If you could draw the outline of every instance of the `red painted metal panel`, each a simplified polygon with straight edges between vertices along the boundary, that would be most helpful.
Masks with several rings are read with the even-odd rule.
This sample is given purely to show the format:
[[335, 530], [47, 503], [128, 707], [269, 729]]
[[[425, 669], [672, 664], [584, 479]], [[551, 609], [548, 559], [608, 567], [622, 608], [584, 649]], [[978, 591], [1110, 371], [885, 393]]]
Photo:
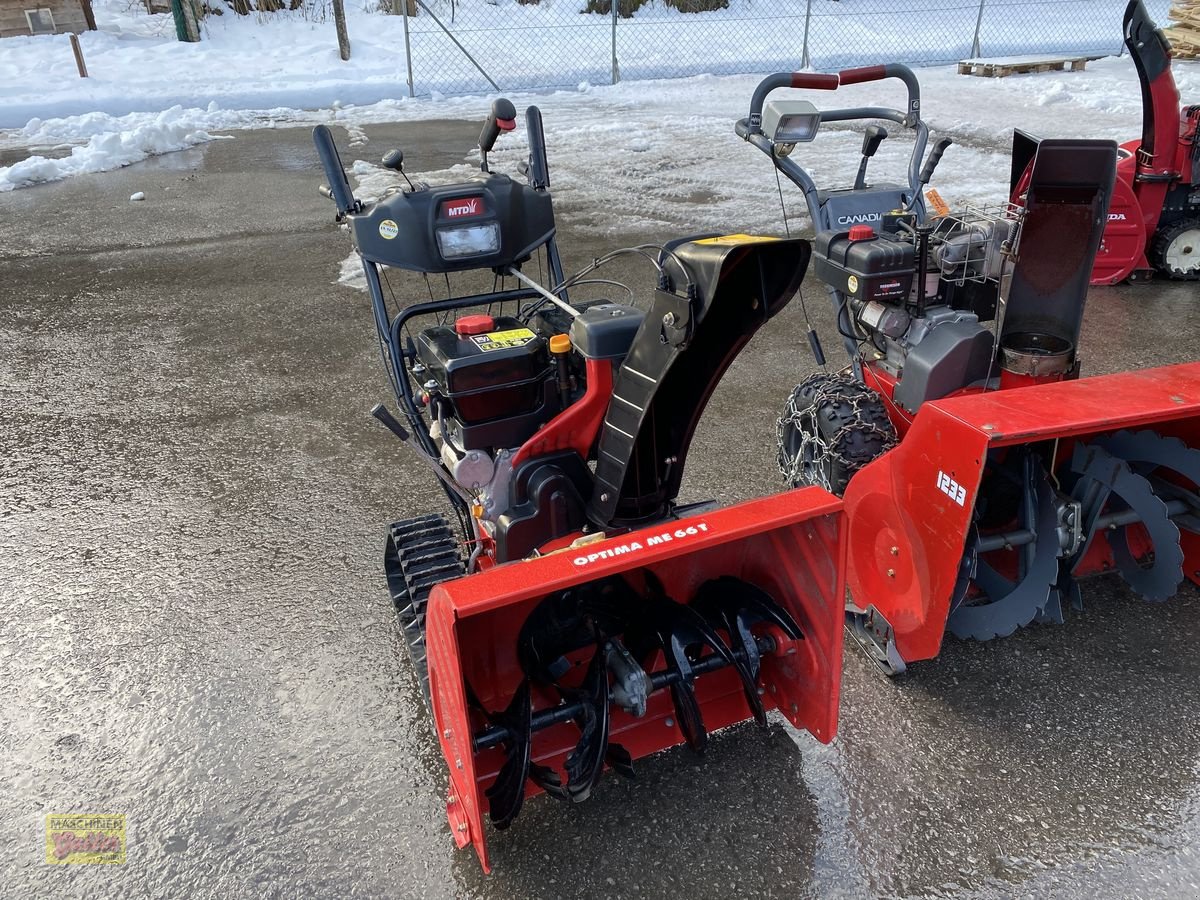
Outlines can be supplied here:
[[[840, 500], [817, 488], [806, 488], [664, 523], [544, 557], [502, 565], [437, 587], [430, 598], [427, 622], [428, 661], [434, 717], [451, 778], [448, 816], [457, 842], [473, 844], [485, 869], [488, 865], [483, 815], [487, 807], [486, 791], [504, 759], [499, 749], [473, 754], [470, 735], [484, 724], [467, 703], [468, 686], [488, 710], [505, 708], [522, 677], [516, 653], [517, 635], [529, 612], [547, 595], [591, 580], [618, 575], [640, 590], [644, 570], [653, 573], [676, 601], [688, 602], [702, 583], [721, 576], [739, 577], [768, 591], [797, 621], [805, 638], [794, 642], [776, 630], [777, 651], [762, 661], [766, 708], [776, 707], [794, 724], [827, 743], [836, 734], [842, 646], [845, 526]], [[659, 691], [641, 719], [614, 708], [611, 735], [637, 758], [683, 742], [668, 695]], [[709, 731], [744, 720], [751, 715], [734, 672], [723, 670], [700, 676], [695, 688]], [[536, 762], [559, 767], [578, 739], [577, 727], [566, 723], [535, 734], [533, 750]], [[535, 688], [534, 705], [538, 710], [557, 705], [557, 698]]]
[[[1066, 459], [1071, 439], [1125, 429], [1151, 428], [1161, 434], [1182, 437], [1191, 447], [1200, 446], [1200, 362], [1179, 365], [943, 399], [923, 405], [901, 444], [856, 474], [844, 496], [849, 526], [848, 582], [857, 607], [875, 606], [893, 627], [898, 651], [907, 662], [932, 658], [939, 652], [951, 599], [989, 449], [1060, 439], [1057, 459]], [[1200, 548], [1191, 537], [1184, 540], [1188, 576], [1199, 580]], [[964, 489], [961, 503], [941, 486], [943, 473]], [[1086, 560], [1085, 572], [1104, 570], [1107, 549]]]

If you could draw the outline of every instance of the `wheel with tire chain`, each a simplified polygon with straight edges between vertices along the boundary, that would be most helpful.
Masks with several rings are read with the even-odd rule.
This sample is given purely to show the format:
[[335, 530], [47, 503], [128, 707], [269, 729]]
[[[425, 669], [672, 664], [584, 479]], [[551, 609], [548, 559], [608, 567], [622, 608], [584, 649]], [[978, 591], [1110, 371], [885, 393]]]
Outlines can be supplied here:
[[1150, 258], [1153, 265], [1157, 270], [1171, 278], [1182, 280], [1200, 280], [1200, 218], [1191, 218], [1176, 222], [1160, 229], [1151, 243]]
[[820, 373], [807, 378], [794, 389], [777, 424], [779, 467], [792, 487], [818, 485], [841, 497], [855, 472], [897, 444], [896, 435], [880, 396], [852, 376]]
[[425, 638], [426, 613], [429, 596], [436, 585], [463, 576], [466, 570], [459, 553], [460, 541], [445, 518], [437, 513], [396, 522], [390, 527], [385, 546], [384, 566], [390, 593], [397, 610], [406, 646], [426, 704], [430, 706], [430, 696]]

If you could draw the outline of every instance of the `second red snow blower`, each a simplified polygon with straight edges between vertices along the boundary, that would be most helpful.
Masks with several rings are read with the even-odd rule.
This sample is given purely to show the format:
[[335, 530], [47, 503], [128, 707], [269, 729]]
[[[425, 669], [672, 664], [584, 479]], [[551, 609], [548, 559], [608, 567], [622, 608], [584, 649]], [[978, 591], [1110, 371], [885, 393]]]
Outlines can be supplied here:
[[[520, 181], [489, 170], [488, 155], [500, 133], [517, 125], [511, 102], [498, 100], [480, 136], [481, 172], [476, 180], [436, 187], [409, 184], [369, 203], [355, 198], [327, 127], [313, 132], [339, 221], [347, 223], [362, 260], [384, 360], [404, 423], [379, 406], [373, 412], [439, 480], [457, 522], [433, 511], [391, 525], [383, 559], [391, 592], [449, 770], [448, 820], [458, 846], [473, 845], [488, 870], [484, 815], [500, 830], [513, 823], [527, 795], [543, 792], [567, 802], [588, 798], [605, 768], [632, 777], [634, 759], [682, 743], [702, 752], [709, 731], [752, 718], [763, 724], [771, 708], [827, 743], [836, 731], [844, 597], [841, 501], [818, 487], [727, 507], [676, 502], [693, 431], [720, 377], [752, 336], [790, 301], [805, 275], [809, 243], [734, 235], [617, 250], [566, 278], [557, 249], [541, 115], [535, 106], [525, 113], [530, 152]], [[645, 258], [657, 272], [648, 311], [631, 303], [574, 298], [596, 267], [628, 253]], [[402, 305], [385, 293], [390, 268], [437, 275], [449, 296]], [[474, 273], [493, 285], [491, 291], [454, 293], [450, 279]], [[383, 163], [403, 175], [403, 154], [393, 150]], [[548, 271], [549, 286], [528, 274]]]
[[[1154, 24], [1141, 0], [1131, 0], [1123, 17], [1123, 40], [1138, 73], [1142, 99], [1142, 138], [1121, 144], [1116, 168], [1117, 178], [1101, 245], [1091, 274], [1091, 283], [1097, 285], [1149, 280], [1155, 273], [1179, 280], [1200, 280], [1200, 105], [1182, 106], [1171, 66], [1171, 48], [1164, 34]], [[1038, 139], [1018, 130], [1015, 137], [1012, 169], [1011, 200], [1019, 205]]]
[[[813, 375], [797, 386], [779, 423], [779, 461], [792, 485], [820, 485], [844, 496], [849, 523], [848, 580], [852, 598], [847, 617], [850, 632], [884, 670], [893, 673], [939, 652], [945, 630], [965, 639], [989, 640], [1036, 621], [1063, 621], [1064, 610], [1081, 605], [1078, 578], [1114, 570], [1148, 601], [1167, 600], [1185, 578], [1200, 579], [1200, 363], [1081, 379], [1078, 343], [1088, 284], [1116, 187], [1118, 148], [1113, 141], [1041, 140], [1028, 163], [1021, 204], [927, 218], [919, 193], [936, 163], [937, 149], [918, 173], [925, 142], [916, 80], [906, 67], [891, 64], [832, 75], [782, 74], [764, 79], [736, 131], [771, 156], [777, 168], [803, 189], [816, 230], [815, 271], [829, 289], [850, 365], [846, 373]], [[909, 184], [870, 186], [862, 175], [879, 137], [868, 130], [858, 182], [845, 191], [820, 191], [796, 160], [795, 146], [816, 136], [822, 121], [892, 121], [916, 132]], [[766, 101], [772, 90], [789, 86], [833, 90], [844, 84], [890, 77], [902, 79], [910, 94], [906, 111], [877, 108], [824, 111], [807, 101]]]

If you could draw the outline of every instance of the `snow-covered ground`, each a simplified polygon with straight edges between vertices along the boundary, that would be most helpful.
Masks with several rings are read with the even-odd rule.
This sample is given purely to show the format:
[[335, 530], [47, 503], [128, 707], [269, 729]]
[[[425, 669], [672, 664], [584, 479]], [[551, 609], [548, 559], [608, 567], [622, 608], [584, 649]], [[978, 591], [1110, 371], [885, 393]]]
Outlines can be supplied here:
[[[159, 17], [122, 11], [128, 31], [84, 35], [95, 46], [112, 41], [115, 75], [74, 82], [77, 103], [100, 110], [52, 117], [49, 112], [71, 107], [55, 79], [72, 60], [56, 60], [60, 38], [5, 39], [0, 45], [0, 120], [18, 126], [0, 134], [0, 146], [42, 148], [42, 154], [0, 169], [0, 191], [129, 164], [147, 156], [210, 141], [215, 132], [325, 122], [348, 129], [336, 132], [347, 162], [363, 157], [355, 174], [365, 178], [386, 148], [368, 146], [359, 125], [439, 118], [479, 119], [491, 103], [488, 95], [409, 99], [394, 76], [392, 98], [359, 104], [372, 94], [343, 70], [333, 48], [300, 39], [301, 31], [318, 28], [294, 16], [262, 26], [228, 16], [231, 26], [196, 45], [155, 38], [146, 31]], [[733, 122], [744, 115], [758, 75], [702, 76], [681, 79], [578, 86], [556, 92], [508, 93], [520, 109], [535, 101], [544, 111], [559, 213], [573, 216], [580, 227], [604, 231], [736, 225], [757, 230], [778, 228], [778, 210], [762, 200], [776, 193], [770, 161], [733, 135]], [[934, 182], [951, 204], [994, 202], [1003, 196], [1008, 174], [1007, 150], [1013, 126], [1046, 135], [1130, 139], [1139, 133], [1141, 102], [1136, 74], [1127, 57], [1092, 62], [1086, 71], [988, 79], [958, 76], [953, 67], [921, 68], [925, 118], [935, 133], [956, 139]], [[797, 149], [797, 156], [823, 186], [853, 175], [860, 139], [854, 132], [829, 125], [815, 143]], [[298, 85], [284, 106], [262, 109], [254, 88], [264, 82], [279, 38], [287, 29], [296, 63], [270, 77]], [[904, 105], [903, 87], [893, 82], [845, 87], [837, 93], [837, 105]], [[910, 143], [894, 131], [872, 166], [873, 178], [902, 177]], [[1200, 64], [1176, 61], [1175, 73], [1184, 98], [1200, 99]], [[493, 161], [511, 167], [527, 152], [522, 133], [504, 136]], [[213, 98], [194, 105], [164, 107], [160, 93], [181, 86]], [[473, 169], [465, 146], [463, 164], [445, 172], [414, 173], [434, 182], [461, 178]], [[41, 103], [32, 103], [34, 77], [28, 71], [48, 73], [51, 85]], [[310, 101], [303, 85], [329, 84], [330, 106]], [[46, 114], [18, 123], [12, 110], [23, 103]], [[785, 189], [790, 215], [801, 221], [804, 211], [797, 193]], [[98, 19], [119, 9], [123, 0], [97, 0]], [[371, 54], [357, 45], [354, 65], [369, 67]], [[105, 72], [102, 53], [89, 57], [94, 71]], [[369, 21], [392, 25], [396, 17], [371, 16]], [[817, 105], [832, 105], [829, 94], [816, 94]], [[188, 69], [188, 53], [205, 63]], [[403, 57], [392, 54], [393, 77]], [[126, 111], [143, 104], [153, 111]], [[247, 52], [255, 40], [261, 53]]]
[[[79, 79], [67, 35], [5, 38], [0, 44], [0, 128], [20, 127], [30, 120], [100, 111], [119, 116], [131, 112], [159, 112], [174, 106], [204, 108], [214, 101], [224, 109], [321, 108], [338, 101], [360, 105], [408, 96], [403, 17], [370, 12], [381, 0], [346, 0], [352, 58], [341, 62], [327, 0], [307, 0], [300, 10], [263, 16], [211, 15], [204, 20], [202, 42], [178, 43], [170, 14], [147, 15], [139, 0], [93, 0], [99, 30], [79, 36], [90, 77]], [[686, 15], [653, 0], [617, 25], [617, 55], [622, 79], [786, 71], [800, 67], [807, 0], [731, 0], [728, 9]], [[502, 91], [611, 83], [612, 21], [608, 16], [581, 13], [588, 0], [452, 0], [439, 0], [425, 0]], [[823, 70], [884, 61], [949, 62], [970, 54], [979, 0], [812, 0], [809, 46], [812, 66]], [[1117, 52], [1125, 0], [985, 0], [980, 32], [983, 51], [993, 57], [1042, 49]], [[416, 95], [493, 91], [491, 85], [425, 12], [409, 19]], [[1147, 0], [1151, 13], [1165, 23], [1170, 0]]]

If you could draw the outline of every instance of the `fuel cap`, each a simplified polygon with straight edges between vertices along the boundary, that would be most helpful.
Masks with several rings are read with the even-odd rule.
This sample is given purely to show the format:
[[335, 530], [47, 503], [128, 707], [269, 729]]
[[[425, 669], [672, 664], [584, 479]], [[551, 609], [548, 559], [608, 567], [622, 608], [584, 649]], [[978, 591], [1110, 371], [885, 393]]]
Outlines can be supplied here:
[[851, 226], [848, 237], [851, 241], [868, 240], [876, 236], [874, 229], [870, 225], [862, 224]]
[[457, 335], [474, 335], [490, 332], [495, 326], [494, 318], [488, 315], [472, 315], [457, 318], [454, 325]]

